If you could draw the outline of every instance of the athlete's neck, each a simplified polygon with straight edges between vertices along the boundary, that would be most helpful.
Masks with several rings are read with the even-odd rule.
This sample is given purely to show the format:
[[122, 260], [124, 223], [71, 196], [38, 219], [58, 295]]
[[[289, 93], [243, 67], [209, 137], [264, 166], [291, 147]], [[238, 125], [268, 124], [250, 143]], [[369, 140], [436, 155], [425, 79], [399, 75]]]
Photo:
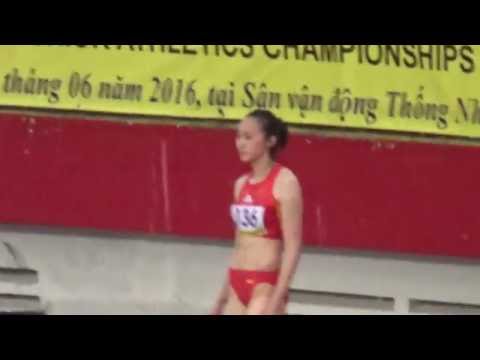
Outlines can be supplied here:
[[270, 172], [275, 163], [269, 156], [264, 156], [259, 159], [252, 163], [251, 162], [252, 175], [251, 180], [255, 182], [263, 181], [268, 175]]

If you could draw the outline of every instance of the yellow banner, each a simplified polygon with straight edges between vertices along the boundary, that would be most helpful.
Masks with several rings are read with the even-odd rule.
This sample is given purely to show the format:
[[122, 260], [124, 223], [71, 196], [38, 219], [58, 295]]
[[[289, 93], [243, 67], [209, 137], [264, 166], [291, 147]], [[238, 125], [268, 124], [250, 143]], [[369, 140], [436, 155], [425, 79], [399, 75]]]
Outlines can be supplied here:
[[480, 134], [480, 76], [478, 67], [480, 63], [480, 46], [474, 45], [53, 45], [0, 45], [0, 105], [7, 106], [73, 110], [114, 113], [234, 120], [239, 119], [255, 108], [268, 108], [290, 123], [312, 125], [374, 129], [478, 138]]

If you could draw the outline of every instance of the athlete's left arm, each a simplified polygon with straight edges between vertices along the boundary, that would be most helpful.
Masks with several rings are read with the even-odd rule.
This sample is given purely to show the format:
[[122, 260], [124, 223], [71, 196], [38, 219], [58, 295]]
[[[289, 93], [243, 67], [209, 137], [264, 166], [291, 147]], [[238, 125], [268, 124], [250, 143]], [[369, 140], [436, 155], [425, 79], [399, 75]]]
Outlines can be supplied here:
[[285, 299], [288, 294], [289, 288], [297, 268], [301, 253], [302, 243], [303, 217], [303, 199], [301, 187], [297, 178], [292, 172], [285, 170], [279, 177], [274, 189], [274, 194], [280, 206], [280, 219], [283, 233], [284, 249], [278, 282], [276, 286], [270, 303], [267, 309], [267, 313], [275, 314], [283, 304]]

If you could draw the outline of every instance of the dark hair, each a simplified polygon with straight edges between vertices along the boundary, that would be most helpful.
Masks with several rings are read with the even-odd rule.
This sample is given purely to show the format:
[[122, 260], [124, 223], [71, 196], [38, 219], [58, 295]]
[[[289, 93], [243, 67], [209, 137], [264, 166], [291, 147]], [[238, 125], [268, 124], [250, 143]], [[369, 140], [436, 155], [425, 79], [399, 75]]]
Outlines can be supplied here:
[[279, 152], [287, 146], [288, 142], [288, 128], [287, 124], [278, 117], [277, 117], [271, 112], [267, 110], [262, 110], [258, 109], [248, 114], [248, 118], [249, 117], [253, 118], [259, 122], [267, 138], [269, 138], [272, 136], [276, 137], [277, 141], [275, 145], [270, 149], [270, 154], [274, 159]]

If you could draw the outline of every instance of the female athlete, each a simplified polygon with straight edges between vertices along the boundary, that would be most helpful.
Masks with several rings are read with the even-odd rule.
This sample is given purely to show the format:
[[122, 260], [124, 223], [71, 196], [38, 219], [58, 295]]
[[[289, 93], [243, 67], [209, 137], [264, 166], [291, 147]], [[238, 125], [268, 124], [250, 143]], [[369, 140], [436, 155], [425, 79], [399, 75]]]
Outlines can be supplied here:
[[288, 140], [288, 132], [287, 125], [269, 111], [257, 110], [248, 115], [239, 125], [236, 140], [236, 145], [241, 161], [250, 165], [251, 172], [239, 178], [234, 185], [234, 200], [231, 210], [236, 229], [235, 245], [228, 276], [210, 314], [217, 315], [283, 315], [287, 313], [288, 291], [299, 261], [302, 243], [303, 198], [300, 185], [295, 175], [288, 169], [275, 162], [276, 157], [280, 150], [286, 147]]

